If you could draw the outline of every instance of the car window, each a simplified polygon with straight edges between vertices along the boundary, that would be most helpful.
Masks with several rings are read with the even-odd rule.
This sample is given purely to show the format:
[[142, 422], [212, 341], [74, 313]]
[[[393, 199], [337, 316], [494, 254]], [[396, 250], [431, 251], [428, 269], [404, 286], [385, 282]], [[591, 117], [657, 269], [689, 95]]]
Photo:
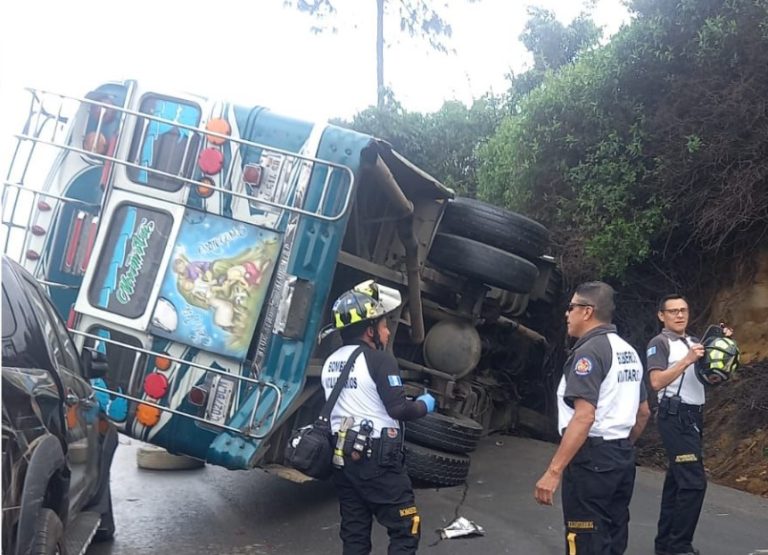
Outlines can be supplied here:
[[30, 298], [38, 312], [38, 316], [49, 344], [51, 355], [57, 364], [74, 373], [81, 374], [81, 369], [77, 352], [73, 342], [51, 302], [40, 290], [38, 284], [30, 282], [25, 276], [25, 281], [30, 284]]
[[65, 360], [66, 367], [79, 375], [81, 374], [80, 360], [77, 349], [69, 333], [64, 324], [59, 317], [58, 313], [49, 298], [45, 297], [45, 306], [50, 318], [53, 323], [54, 329], [58, 336], [63, 350], [63, 356]]

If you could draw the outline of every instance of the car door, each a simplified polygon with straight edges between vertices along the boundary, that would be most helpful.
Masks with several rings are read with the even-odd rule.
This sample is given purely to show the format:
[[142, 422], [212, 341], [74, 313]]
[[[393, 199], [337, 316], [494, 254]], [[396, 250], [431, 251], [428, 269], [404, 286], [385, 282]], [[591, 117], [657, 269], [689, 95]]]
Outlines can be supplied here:
[[77, 350], [67, 330], [50, 301], [38, 285], [25, 276], [30, 292], [30, 298], [47, 341], [51, 361], [64, 386], [63, 397], [67, 434], [68, 453], [67, 458], [71, 472], [70, 487], [70, 514], [76, 514], [91, 498], [98, 488], [99, 472], [99, 445], [98, 430], [99, 410], [97, 401], [93, 390], [83, 374]]

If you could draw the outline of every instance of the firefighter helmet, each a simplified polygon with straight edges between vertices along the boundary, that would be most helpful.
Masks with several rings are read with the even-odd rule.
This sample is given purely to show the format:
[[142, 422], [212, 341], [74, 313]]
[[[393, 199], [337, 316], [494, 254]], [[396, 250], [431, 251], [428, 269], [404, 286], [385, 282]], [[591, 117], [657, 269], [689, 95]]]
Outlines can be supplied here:
[[695, 366], [696, 374], [699, 380], [705, 385], [718, 385], [727, 381], [730, 379], [734, 371], [738, 368], [740, 363], [739, 358], [740, 352], [737, 344], [730, 337], [712, 337], [705, 339], [703, 343], [705, 350], [704, 354], [697, 362]]
[[378, 284], [373, 280], [367, 280], [341, 295], [334, 303], [332, 309], [335, 329], [341, 329], [354, 324], [368, 320], [376, 320], [399, 308], [402, 299], [399, 290]]

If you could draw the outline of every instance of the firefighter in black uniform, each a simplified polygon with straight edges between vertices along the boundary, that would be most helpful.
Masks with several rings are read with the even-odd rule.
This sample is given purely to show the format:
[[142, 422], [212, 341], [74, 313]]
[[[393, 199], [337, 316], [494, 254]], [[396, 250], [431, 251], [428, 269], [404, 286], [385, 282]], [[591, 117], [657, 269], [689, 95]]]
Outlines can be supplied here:
[[385, 350], [390, 334], [386, 316], [397, 309], [402, 301], [398, 291], [369, 280], [342, 294], [333, 305], [334, 326], [341, 331], [345, 345], [336, 351], [324, 363], [321, 378], [327, 399], [346, 361], [358, 347], [363, 346], [362, 354], [356, 358], [348, 379], [331, 414], [331, 425], [338, 447], [343, 454], [335, 458], [334, 480], [340, 504], [341, 522], [340, 534], [344, 555], [367, 554], [371, 552], [372, 517], [387, 528], [390, 540], [388, 554], [416, 554], [420, 536], [420, 518], [410, 480], [404, 468], [403, 436], [399, 421], [416, 420], [435, 409], [435, 399], [426, 392], [414, 401], [406, 399], [397, 361], [391, 353]]
[[566, 313], [568, 334], [578, 340], [565, 364], [558, 390], [558, 428], [562, 435], [562, 440], [545, 473], [536, 484], [535, 497], [540, 504], [552, 505], [555, 491], [562, 478], [562, 499], [566, 538], [565, 555], [618, 555], [624, 553], [628, 540], [629, 504], [633, 490], [635, 475], [635, 457], [633, 444], [644, 428], [650, 414], [643, 384], [643, 367], [637, 352], [625, 341], [617, 335], [615, 326], [611, 325], [614, 309], [614, 290], [603, 282], [588, 282], [577, 287]]
[[[668, 459], [668, 467], [664, 484], [655, 547], [655, 555], [696, 555], [700, 552], [691, 545], [704, 500], [706, 488], [706, 476], [702, 459], [703, 408], [705, 400], [704, 385], [697, 379], [695, 365], [705, 353], [705, 349], [698, 339], [687, 334], [686, 330], [689, 319], [689, 306], [684, 297], [675, 294], [664, 297], [660, 302], [657, 315], [663, 326], [662, 331], [649, 342], [647, 350], [647, 363], [651, 388], [659, 393], [658, 426]], [[730, 328], [722, 327], [722, 335], [728, 337], [733, 333]]]

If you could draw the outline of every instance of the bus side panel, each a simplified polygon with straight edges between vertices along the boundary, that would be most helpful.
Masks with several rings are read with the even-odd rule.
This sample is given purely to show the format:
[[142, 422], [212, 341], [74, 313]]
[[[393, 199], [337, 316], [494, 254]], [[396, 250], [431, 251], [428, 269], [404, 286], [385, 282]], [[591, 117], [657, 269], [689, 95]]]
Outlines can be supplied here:
[[[290, 339], [263, 328], [262, 334], [271, 334], [268, 351], [262, 369], [261, 377], [281, 388], [283, 395], [276, 421], [281, 422], [296, 408], [291, 405], [303, 389], [307, 364], [315, 345], [320, 324], [329, 317], [323, 311], [331, 285], [337, 258], [349, 215], [348, 208], [341, 219], [331, 222], [306, 217], [297, 219], [293, 248], [287, 269], [288, 274], [312, 283], [314, 290], [303, 335], [298, 339]], [[318, 158], [345, 165], [357, 172], [360, 162], [360, 152], [372, 139], [355, 132], [329, 126], [323, 134], [317, 154]], [[254, 441], [242, 446], [229, 432], [225, 432], [212, 444], [208, 459], [230, 468], [243, 468], [257, 465], [266, 442]], [[336, 213], [347, 194], [349, 184], [344, 182], [346, 175], [341, 172], [334, 172], [324, 202], [324, 212]], [[319, 207], [326, 175], [315, 168], [303, 206], [311, 210]], [[242, 405], [230, 424], [236, 428], [246, 425], [253, 409], [253, 397]], [[255, 420], [266, 418], [271, 402], [263, 398]]]

